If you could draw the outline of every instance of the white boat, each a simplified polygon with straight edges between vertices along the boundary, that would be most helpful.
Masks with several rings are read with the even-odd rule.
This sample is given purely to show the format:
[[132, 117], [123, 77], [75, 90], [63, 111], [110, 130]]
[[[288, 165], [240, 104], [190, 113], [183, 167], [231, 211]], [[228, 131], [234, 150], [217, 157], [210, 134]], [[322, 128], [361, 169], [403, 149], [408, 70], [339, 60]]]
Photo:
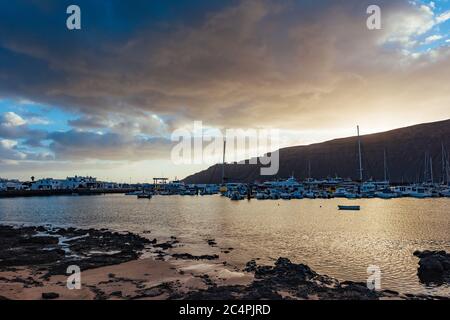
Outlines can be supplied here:
[[280, 194], [280, 198], [285, 200], [289, 200], [291, 199], [291, 195], [289, 193], [285, 192], [284, 192]]
[[258, 192], [256, 195], [256, 199], [260, 200], [264, 200], [268, 199], [268, 195], [266, 193]]
[[231, 200], [236, 201], [243, 200], [244, 198], [239, 192], [235, 191], [231, 193], [230, 198]]
[[376, 191], [376, 184], [371, 181], [366, 181], [368, 182], [364, 182], [361, 187], [361, 193], [364, 194], [368, 194], [372, 193]]
[[301, 187], [301, 184], [292, 176], [286, 180], [276, 181], [267, 181], [263, 183], [264, 186], [270, 188], [285, 188], [285, 189], [289, 188], [294, 189], [292, 188], [297, 188]]
[[130, 195], [133, 196], [137, 196], [139, 194], [144, 193], [141, 191], [131, 191], [133, 192], [129, 192], [125, 193], [125, 195], [130, 196]]
[[295, 199], [303, 199], [303, 196], [301, 192], [297, 191], [296, 191], [292, 193], [292, 198]]
[[345, 188], [340, 187], [339, 189], [338, 187], [334, 193], [334, 197], [342, 198], [346, 197], [347, 192]]
[[432, 190], [434, 191], [431, 191], [431, 197], [432, 197], [436, 198], [441, 197], [440, 192], [436, 190]]
[[422, 199], [424, 198], [428, 198], [432, 197], [432, 194], [426, 189], [422, 187], [414, 187], [409, 195], [410, 197]]
[[389, 199], [396, 198], [398, 197], [397, 193], [394, 192], [389, 189], [387, 189], [377, 192], [375, 192], [375, 196], [382, 199]]
[[345, 198], [350, 199], [356, 199], [360, 197], [355, 193], [348, 192], [345, 194]]
[[315, 199], [316, 197], [314, 193], [315, 192], [310, 191], [308, 193], [307, 191], [304, 195], [306, 198], [311, 199]]
[[269, 196], [271, 198], [269, 199], [276, 200], [280, 199], [280, 196], [278, 192], [271, 192]]
[[324, 199], [329, 199], [333, 197], [331, 194], [326, 191], [322, 191], [324, 192], [320, 192], [318, 195], [319, 198]]

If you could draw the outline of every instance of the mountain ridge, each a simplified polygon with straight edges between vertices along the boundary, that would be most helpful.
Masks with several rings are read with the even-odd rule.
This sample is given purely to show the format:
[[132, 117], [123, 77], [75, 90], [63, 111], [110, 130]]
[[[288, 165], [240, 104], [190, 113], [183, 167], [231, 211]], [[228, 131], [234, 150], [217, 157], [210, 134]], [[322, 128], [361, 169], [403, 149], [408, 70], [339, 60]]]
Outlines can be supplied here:
[[[381, 181], [384, 177], [384, 154], [385, 150], [390, 181], [395, 183], [406, 182], [415, 182], [424, 180], [425, 172], [430, 180], [429, 160], [425, 171], [425, 154], [432, 158], [433, 172], [433, 180], [438, 181], [442, 179], [442, 144], [444, 147], [448, 158], [448, 152], [450, 148], [450, 119], [419, 124], [361, 136], [363, 163], [363, 173], [364, 179], [372, 178]], [[286, 178], [292, 175], [299, 179], [304, 179], [310, 176], [316, 178], [323, 178], [337, 176], [356, 180], [359, 174], [358, 168], [357, 136], [338, 138], [323, 142], [305, 145], [287, 147], [279, 150], [279, 170], [277, 175], [271, 176], [260, 176], [261, 165], [241, 164], [234, 164], [226, 163], [225, 168], [225, 175], [228, 182], [246, 182], [263, 181]], [[216, 164], [204, 170], [184, 178], [184, 183], [222, 183], [222, 164]]]

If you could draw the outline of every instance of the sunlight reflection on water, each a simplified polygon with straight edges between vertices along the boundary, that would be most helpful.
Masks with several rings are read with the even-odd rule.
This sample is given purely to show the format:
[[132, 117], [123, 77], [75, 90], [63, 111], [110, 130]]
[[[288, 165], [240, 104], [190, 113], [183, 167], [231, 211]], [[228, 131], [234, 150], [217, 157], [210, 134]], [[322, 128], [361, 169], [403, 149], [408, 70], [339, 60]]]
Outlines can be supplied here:
[[[264, 201], [257, 200], [234, 202], [219, 196], [191, 197], [171, 196], [156, 196], [150, 200], [121, 195], [75, 197], [69, 196], [36, 198], [0, 199], [0, 221], [5, 223], [48, 224], [68, 226], [106, 228], [136, 232], [151, 230], [151, 237], [177, 236], [185, 243], [195, 245], [204, 244], [206, 238], [214, 238], [220, 246], [236, 248], [227, 255], [227, 261], [241, 267], [251, 258], [260, 258], [263, 263], [272, 263], [271, 258], [285, 256], [295, 262], [307, 264], [316, 271], [344, 280], [366, 281], [367, 275], [366, 270], [369, 265], [378, 265], [382, 272], [382, 288], [415, 293], [430, 293], [450, 296], [450, 287], [428, 288], [419, 282], [416, 275], [418, 259], [411, 254], [418, 249], [450, 250], [450, 199], [429, 199], [423, 200], [403, 198], [390, 200], [372, 199], [348, 200], [342, 199], [318, 200]], [[361, 204], [361, 211], [353, 212], [337, 211], [337, 204]]]

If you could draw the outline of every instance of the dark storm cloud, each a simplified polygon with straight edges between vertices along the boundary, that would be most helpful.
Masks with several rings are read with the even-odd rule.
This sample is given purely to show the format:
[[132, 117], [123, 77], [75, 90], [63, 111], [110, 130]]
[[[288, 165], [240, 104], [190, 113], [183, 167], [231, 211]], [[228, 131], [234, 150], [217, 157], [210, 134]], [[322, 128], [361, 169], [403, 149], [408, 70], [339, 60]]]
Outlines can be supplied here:
[[[217, 2], [193, 1], [188, 5], [183, 1], [135, 1], [131, 3], [117, 0], [104, 2], [90, 1], [78, 1], [83, 13], [83, 29], [79, 32], [68, 32], [64, 26], [66, 1], [40, 1], [1, 5], [1, 31], [2, 58], [0, 85], [3, 95], [21, 96], [75, 110], [89, 116], [103, 116], [113, 113], [133, 114], [138, 118], [143, 110], [173, 117], [171, 125], [176, 126], [185, 121], [201, 119], [214, 125], [275, 124], [293, 125], [290, 113], [302, 114], [296, 121], [306, 124], [331, 107], [333, 101], [346, 106], [346, 97], [352, 87], [370, 85], [383, 95], [392, 93], [379, 76], [392, 69], [403, 57], [400, 51], [386, 53], [379, 44], [395, 34], [395, 21], [379, 32], [369, 32], [366, 27], [366, 7], [374, 1], [249, 1]], [[396, 14], [400, 12], [412, 15], [412, 28], [399, 35], [405, 39], [416, 31], [414, 23], [426, 25], [417, 12], [405, 1], [376, 1], [383, 9], [387, 22], [390, 13]], [[414, 93], [414, 84], [421, 86], [419, 71], [411, 69], [405, 72], [401, 70], [387, 79], [397, 86], [408, 76], [415, 76], [415, 82], [409, 90]], [[373, 98], [368, 87], [368, 100]], [[440, 86], [432, 94], [440, 93]]]
[[[75, 129], [67, 132], [50, 132], [45, 138], [51, 140], [50, 149], [58, 159], [134, 159], [166, 155], [169, 142], [156, 136], [166, 136], [170, 130], [194, 120], [202, 120], [208, 125], [234, 127], [274, 126], [289, 129], [326, 127], [330, 130], [364, 113], [365, 118], [381, 121], [390, 115], [395, 127], [407, 114], [411, 121], [422, 122], [424, 115], [440, 118], [448, 115], [450, 62], [448, 47], [418, 51], [414, 50], [414, 41], [437, 25], [436, 17], [428, 6], [415, 6], [404, 0], [289, 1], [259, 0], [225, 1], [30, 1], [21, 0], [0, 4], [0, 96], [29, 99], [77, 113], [79, 117], [68, 122]], [[0, 128], [0, 136], [10, 139], [22, 138], [37, 146], [43, 138], [23, 125], [16, 128]], [[65, 27], [65, 8], [74, 2], [82, 8], [82, 31], [69, 32]], [[369, 31], [366, 27], [366, 7], [374, 3], [381, 6], [383, 15], [383, 30]]]

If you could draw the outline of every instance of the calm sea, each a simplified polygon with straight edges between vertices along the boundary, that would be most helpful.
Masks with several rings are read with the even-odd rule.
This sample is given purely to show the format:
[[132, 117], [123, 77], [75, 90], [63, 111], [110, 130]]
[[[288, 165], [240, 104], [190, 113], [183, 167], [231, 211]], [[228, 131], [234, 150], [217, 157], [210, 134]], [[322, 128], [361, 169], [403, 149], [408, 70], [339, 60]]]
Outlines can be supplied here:
[[[450, 296], [450, 286], [428, 287], [420, 283], [416, 275], [418, 259], [411, 254], [418, 249], [445, 250], [450, 252], [450, 199], [430, 199], [422, 200], [405, 198], [389, 200], [375, 199], [350, 200], [342, 199], [319, 200], [261, 201], [255, 200], [234, 202], [219, 196], [157, 196], [150, 200], [121, 195], [99, 196], [69, 196], [33, 198], [0, 199], [0, 222], [10, 224], [50, 224], [60, 226], [107, 228], [142, 233], [150, 229], [152, 237], [176, 236], [186, 244], [185, 250], [192, 249], [210, 251], [204, 240], [214, 238], [220, 247], [234, 247], [233, 251], [227, 255], [227, 261], [240, 267], [253, 258], [261, 258], [260, 263], [272, 263], [273, 259], [281, 256], [290, 258], [294, 262], [307, 264], [316, 271], [343, 280], [366, 281], [368, 265], [375, 265], [381, 269], [382, 277], [381, 282], [382, 288], [414, 293], [430, 293]], [[361, 204], [361, 211], [337, 211], [337, 204]]]

